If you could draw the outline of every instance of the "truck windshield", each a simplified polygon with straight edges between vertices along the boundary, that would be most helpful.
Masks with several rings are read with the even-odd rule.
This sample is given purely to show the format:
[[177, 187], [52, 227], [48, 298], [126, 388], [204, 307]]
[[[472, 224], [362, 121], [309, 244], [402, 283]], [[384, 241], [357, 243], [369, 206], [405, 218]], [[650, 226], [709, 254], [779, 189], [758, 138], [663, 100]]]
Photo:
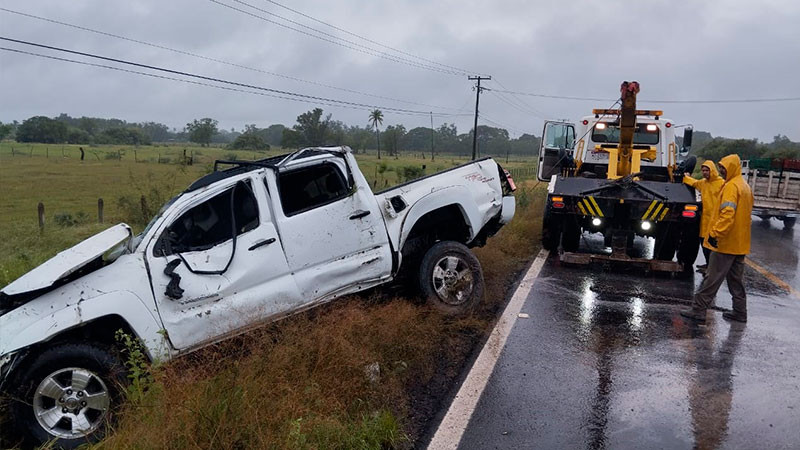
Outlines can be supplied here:
[[[599, 123], [593, 128], [591, 140], [596, 143], [619, 143], [619, 137], [620, 131], [618, 125], [607, 123]], [[653, 131], [648, 131], [647, 126], [652, 124], [643, 124], [636, 124], [633, 141], [634, 144], [641, 144], [654, 145], [659, 143], [659, 131], [657, 126]]]

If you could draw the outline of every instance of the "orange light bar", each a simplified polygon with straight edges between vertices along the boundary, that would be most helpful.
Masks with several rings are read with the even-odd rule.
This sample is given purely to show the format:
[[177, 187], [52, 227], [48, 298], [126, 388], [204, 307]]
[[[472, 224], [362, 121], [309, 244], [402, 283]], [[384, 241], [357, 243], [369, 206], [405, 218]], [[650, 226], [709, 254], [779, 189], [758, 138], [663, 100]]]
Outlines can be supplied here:
[[685, 205], [684, 209], [688, 211], [696, 211], [698, 210], [698, 206], [696, 205]]
[[[593, 109], [592, 113], [596, 115], [620, 115], [621, 113], [619, 109]], [[663, 116], [663, 111], [659, 110], [636, 110], [636, 115], [645, 116]]]
[[557, 196], [559, 197], [553, 196], [555, 197], [551, 197], [551, 201], [556, 202], [563, 202], [563, 197]]

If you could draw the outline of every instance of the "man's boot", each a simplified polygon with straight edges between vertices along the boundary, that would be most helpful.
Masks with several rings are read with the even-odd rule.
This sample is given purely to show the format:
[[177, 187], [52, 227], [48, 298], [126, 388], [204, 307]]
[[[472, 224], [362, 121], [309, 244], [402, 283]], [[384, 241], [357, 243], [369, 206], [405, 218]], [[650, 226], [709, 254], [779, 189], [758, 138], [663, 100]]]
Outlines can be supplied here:
[[730, 321], [736, 321], [744, 323], [748, 322], [747, 321], [747, 313], [743, 314], [735, 311], [726, 311], [724, 312], [723, 313], [723, 318]]
[[680, 311], [680, 315], [698, 322], [705, 322], [706, 318], [706, 310], [697, 309], [693, 308], [689, 308]]

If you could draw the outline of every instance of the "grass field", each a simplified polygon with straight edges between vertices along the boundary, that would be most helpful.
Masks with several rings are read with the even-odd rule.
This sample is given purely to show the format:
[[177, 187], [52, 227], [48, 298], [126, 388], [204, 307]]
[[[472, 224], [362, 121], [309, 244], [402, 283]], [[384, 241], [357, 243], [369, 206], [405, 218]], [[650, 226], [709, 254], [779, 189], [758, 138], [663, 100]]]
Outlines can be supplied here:
[[[296, 449], [407, 448], [414, 445], [458, 378], [474, 347], [481, 342], [500, 309], [517, 274], [537, 250], [545, 186], [530, 180], [519, 180], [531, 172], [532, 160], [511, 161], [502, 165], [523, 176], [518, 177], [517, 214], [484, 248], [474, 249], [484, 269], [486, 292], [482, 304], [471, 316], [448, 319], [424, 305], [383, 292], [343, 299], [155, 368], [146, 391], [131, 391], [113, 432], [98, 448], [289, 448]], [[138, 230], [144, 225], [138, 201], [143, 196], [157, 208], [162, 202], [208, 171], [213, 160], [233, 156], [226, 149], [186, 147], [195, 158], [192, 165], [181, 164], [183, 147], [137, 148], [135, 161], [130, 148], [111, 147], [87, 148], [84, 162], [79, 161], [77, 146], [55, 146], [35, 145], [30, 147], [2, 142], [0, 152], [0, 287], [65, 248], [117, 221], [128, 221]], [[426, 175], [467, 161], [448, 155], [437, 155], [435, 162], [411, 155], [378, 159], [375, 154], [358, 154], [359, 166], [377, 190], [404, 180], [406, 167], [426, 165]], [[36, 204], [45, 203], [46, 225], [43, 233], [38, 231]], [[97, 224], [97, 198], [105, 201], [105, 224]], [[365, 367], [380, 367], [378, 379], [365, 376]], [[237, 159], [265, 157], [248, 152], [237, 152]], [[7, 420], [0, 413], [0, 429]]]

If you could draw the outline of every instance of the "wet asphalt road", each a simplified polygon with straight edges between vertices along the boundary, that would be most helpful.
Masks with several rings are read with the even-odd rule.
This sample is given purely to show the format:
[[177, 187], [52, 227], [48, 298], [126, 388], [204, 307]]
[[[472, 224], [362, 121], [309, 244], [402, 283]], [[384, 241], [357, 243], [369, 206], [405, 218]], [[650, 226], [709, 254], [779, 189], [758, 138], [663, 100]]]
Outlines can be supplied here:
[[[549, 257], [521, 310], [531, 317], [518, 318], [463, 436], [459, 449], [518, 448], [736, 448], [755, 449], [800, 448], [800, 298], [748, 267], [746, 272], [749, 318], [747, 325], [723, 321], [721, 311], [731, 308], [730, 296], [724, 284], [704, 326], [686, 322], [677, 313], [690, 302], [693, 291], [702, 278], [678, 279], [635, 272], [623, 273], [616, 269], [561, 267], [555, 255]], [[779, 221], [763, 223], [754, 217], [751, 259], [800, 292], [798, 257], [800, 250], [800, 231], [784, 230]], [[599, 247], [600, 241], [585, 235], [582, 249]], [[641, 253], [651, 252], [652, 241], [636, 239]]]

